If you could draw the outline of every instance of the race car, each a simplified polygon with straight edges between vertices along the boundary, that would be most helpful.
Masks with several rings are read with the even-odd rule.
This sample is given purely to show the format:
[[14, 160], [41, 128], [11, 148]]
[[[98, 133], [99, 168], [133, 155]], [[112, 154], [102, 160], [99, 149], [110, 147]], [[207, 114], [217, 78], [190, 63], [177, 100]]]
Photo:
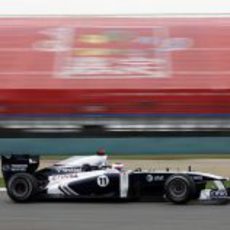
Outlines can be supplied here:
[[[2, 156], [2, 171], [5, 182], [8, 195], [14, 202], [25, 202], [46, 199], [70, 199], [81, 198], [85, 199], [104, 198], [125, 200], [129, 201], [134, 200], [152, 199], [152, 198], [169, 201], [176, 204], [183, 204], [193, 200], [203, 200], [223, 202], [228, 201], [230, 190], [224, 186], [228, 178], [211, 174], [193, 171], [190, 166], [187, 171], [172, 171], [168, 169], [164, 171], [154, 171], [138, 169], [132, 170], [125, 169], [122, 163], [118, 163], [110, 165], [108, 162], [108, 156], [98, 151], [98, 154], [90, 156], [74, 156], [48, 167], [38, 170], [39, 162], [39, 156], [31, 155], [16, 155]], [[206, 187], [209, 183], [209, 188]]]

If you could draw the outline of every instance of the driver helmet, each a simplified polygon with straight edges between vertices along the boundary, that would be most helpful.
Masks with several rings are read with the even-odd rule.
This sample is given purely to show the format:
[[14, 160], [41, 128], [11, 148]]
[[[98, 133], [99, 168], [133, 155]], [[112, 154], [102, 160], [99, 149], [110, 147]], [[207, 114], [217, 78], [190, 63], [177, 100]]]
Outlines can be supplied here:
[[124, 170], [124, 164], [119, 162], [112, 164], [112, 168], [117, 170], [122, 171]]
[[100, 149], [96, 152], [96, 155], [100, 156], [104, 156], [105, 154], [105, 149], [102, 148]]

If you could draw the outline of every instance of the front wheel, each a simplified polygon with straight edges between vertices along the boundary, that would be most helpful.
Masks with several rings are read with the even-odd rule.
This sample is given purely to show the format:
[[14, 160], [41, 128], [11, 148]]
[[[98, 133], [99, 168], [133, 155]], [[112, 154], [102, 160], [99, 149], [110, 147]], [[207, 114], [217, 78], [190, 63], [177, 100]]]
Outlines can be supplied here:
[[16, 202], [27, 202], [31, 200], [36, 192], [38, 187], [36, 178], [32, 175], [27, 173], [17, 173], [10, 178], [7, 184], [7, 191], [10, 198]]
[[190, 201], [193, 197], [195, 193], [195, 184], [193, 180], [187, 175], [171, 175], [165, 183], [165, 194], [167, 199], [172, 202], [176, 204], [184, 204]]

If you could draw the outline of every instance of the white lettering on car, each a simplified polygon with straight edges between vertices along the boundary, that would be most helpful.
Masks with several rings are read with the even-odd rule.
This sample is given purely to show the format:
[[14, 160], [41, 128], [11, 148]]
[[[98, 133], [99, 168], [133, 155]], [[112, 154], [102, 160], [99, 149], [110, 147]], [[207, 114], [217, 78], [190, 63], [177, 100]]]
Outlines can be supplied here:
[[76, 173], [72, 173], [70, 174], [60, 174], [52, 176], [49, 177], [49, 181], [53, 181], [65, 179], [73, 178], [78, 177], [78, 174]]

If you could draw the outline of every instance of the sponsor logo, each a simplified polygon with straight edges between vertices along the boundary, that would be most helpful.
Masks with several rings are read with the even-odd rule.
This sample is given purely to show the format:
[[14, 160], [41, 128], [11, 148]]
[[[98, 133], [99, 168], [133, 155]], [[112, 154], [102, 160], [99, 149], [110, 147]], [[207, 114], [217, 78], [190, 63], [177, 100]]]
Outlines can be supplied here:
[[74, 178], [78, 177], [78, 174], [76, 173], [72, 173], [70, 174], [62, 174], [51, 176], [49, 177], [49, 181], [53, 181], [67, 179]]
[[161, 77], [161, 73], [162, 69], [161, 66], [166, 64], [165, 60], [157, 58], [141, 57], [114, 58], [110, 59], [105, 57], [74, 57], [69, 59], [65, 64], [64, 70], [66, 74], [75, 75], [99, 75], [103, 74], [108, 75], [113, 75], [122, 76], [126, 74], [131, 74], [147, 75], [153, 77]]
[[83, 48], [85, 49], [80, 49], [75, 51], [74, 54], [77, 56], [102, 56], [119, 55], [124, 54], [127, 52], [121, 49], [103, 49], [93, 48], [95, 49], [89, 48]]
[[196, 180], [203, 180], [203, 177], [198, 175], [197, 176], [193, 176], [193, 179]]
[[73, 27], [56, 27], [38, 31], [43, 35], [41, 40], [36, 41], [33, 45], [33, 49], [40, 52], [53, 52], [55, 56], [55, 62], [53, 67], [54, 76], [66, 79], [94, 78], [140, 78], [144, 77], [149, 78], [162, 78], [171, 76], [172, 66], [171, 53], [178, 51], [182, 52], [193, 46], [193, 40], [189, 37], [170, 37], [168, 33], [168, 27], [160, 26], [145, 28], [139, 27], [125, 28], [124, 25], [120, 28], [113, 29], [109, 26], [100, 28], [83, 28], [79, 30]]
[[162, 175], [157, 175], [159, 176], [154, 176], [154, 181], [163, 181], [164, 180], [164, 176]]
[[101, 44], [108, 43], [109, 41], [108, 37], [103, 35], [97, 34], [87, 34], [89, 35], [85, 34], [87, 35], [83, 35], [79, 38], [79, 42], [80, 41], [84, 43], [95, 44]]
[[150, 174], [149, 173], [146, 177], [146, 181], [148, 182], [157, 181], [163, 181], [164, 180], [164, 176], [162, 175], [158, 175], [154, 176]]
[[146, 176], [147, 183], [148, 182], [152, 182], [153, 180], [153, 176], [149, 174], [149, 175]]
[[57, 168], [57, 172], [60, 173], [75, 173], [80, 171], [80, 168]]
[[226, 198], [228, 195], [226, 190], [213, 190], [211, 191], [210, 192], [210, 197], [211, 199]]
[[2, 168], [3, 171], [10, 171], [10, 165], [6, 164], [8, 165], [3, 165]]
[[26, 171], [28, 167], [28, 165], [26, 164], [12, 164], [11, 167], [11, 171], [18, 171], [16, 172], [21, 171]]

